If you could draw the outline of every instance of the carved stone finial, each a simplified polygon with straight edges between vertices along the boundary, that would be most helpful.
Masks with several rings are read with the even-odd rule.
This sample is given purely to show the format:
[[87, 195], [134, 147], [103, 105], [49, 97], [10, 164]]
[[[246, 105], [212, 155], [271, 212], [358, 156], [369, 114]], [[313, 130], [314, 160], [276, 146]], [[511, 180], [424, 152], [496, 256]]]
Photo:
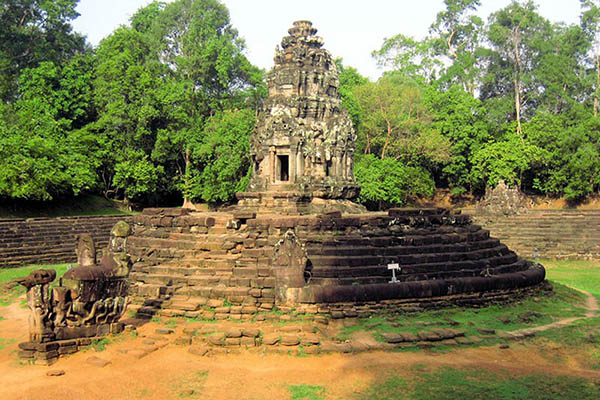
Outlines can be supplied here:
[[84, 234], [77, 235], [77, 247], [75, 251], [77, 256], [77, 264], [80, 266], [92, 266], [96, 264], [96, 250], [94, 241], [93, 237], [89, 234], [84, 233]]

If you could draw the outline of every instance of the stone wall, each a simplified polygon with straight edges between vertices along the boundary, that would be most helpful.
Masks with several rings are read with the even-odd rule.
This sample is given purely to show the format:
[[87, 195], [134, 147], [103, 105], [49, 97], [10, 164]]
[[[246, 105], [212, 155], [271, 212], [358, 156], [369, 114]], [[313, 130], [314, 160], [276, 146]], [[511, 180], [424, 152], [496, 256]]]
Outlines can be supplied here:
[[[520, 256], [527, 259], [533, 259], [533, 255], [536, 248], [541, 259], [573, 259], [600, 260], [600, 210], [532, 210], [525, 214], [505, 216], [483, 215], [473, 215], [474, 221], [490, 231], [491, 236], [499, 239]], [[471, 213], [470, 209], [464, 212]]]
[[78, 234], [87, 233], [93, 236], [97, 249], [103, 249], [107, 244], [111, 228], [120, 220], [131, 221], [133, 216], [125, 215], [114, 215], [112, 216], [98, 216], [47, 218], [15, 219], [8, 219], [0, 220], [0, 268], [18, 267], [25, 264], [50, 263], [67, 263], [76, 261], [75, 248], [77, 241], [74, 237]]
[[[440, 209], [402, 210], [342, 217], [340, 212], [306, 216], [259, 216], [241, 213], [189, 213], [181, 209], [146, 209], [143, 214], [134, 217], [134, 234], [129, 238], [128, 250], [133, 260], [131, 296], [138, 307], [138, 315], [150, 317], [156, 313], [209, 319], [246, 318], [278, 308], [285, 313], [292, 303], [300, 312], [331, 317], [338, 311], [345, 317], [389, 307], [402, 308], [408, 304], [428, 303], [431, 298], [455, 296], [457, 301], [464, 301], [473, 293], [498, 293], [502, 296], [543, 281], [544, 269], [533, 268], [479, 226], [471, 224], [468, 216], [452, 214]], [[392, 261], [402, 265], [397, 284], [389, 285], [391, 274], [387, 266]]]

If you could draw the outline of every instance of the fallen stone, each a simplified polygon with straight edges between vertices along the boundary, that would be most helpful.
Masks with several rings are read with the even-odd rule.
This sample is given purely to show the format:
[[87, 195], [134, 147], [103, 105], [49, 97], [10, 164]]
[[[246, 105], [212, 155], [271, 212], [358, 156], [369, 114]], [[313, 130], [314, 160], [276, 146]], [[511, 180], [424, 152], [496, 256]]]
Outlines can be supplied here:
[[242, 335], [242, 330], [235, 328], [230, 328], [232, 329], [228, 329], [225, 333], [225, 337], [228, 338], [240, 338]]
[[162, 335], [166, 335], [173, 334], [175, 331], [173, 329], [169, 328], [157, 328], [155, 331], [155, 333]]
[[100, 367], [104, 367], [109, 364], [110, 364], [110, 361], [102, 359], [98, 357], [94, 356], [90, 357], [86, 360], [86, 363], [91, 365]]
[[207, 339], [210, 344], [217, 346], [224, 346], [225, 344], [225, 339], [223, 335], [212, 335], [207, 338]]
[[177, 338], [176, 338], [174, 342], [175, 345], [190, 345], [192, 341], [192, 337], [190, 336], [181, 336]]
[[301, 331], [301, 327], [292, 325], [287, 325], [282, 327], [279, 329], [283, 332], [299, 332]]
[[60, 376], [65, 375], [65, 371], [63, 370], [51, 370], [46, 373], [47, 376]]
[[289, 335], [282, 335], [280, 342], [281, 345], [288, 346], [294, 346], [299, 344], [300, 342], [299, 337], [295, 335], [291, 335], [287, 334]]
[[192, 346], [188, 349], [188, 353], [199, 356], [204, 356], [209, 352], [209, 348], [205, 346]]
[[491, 335], [495, 335], [496, 333], [497, 332], [493, 329], [487, 328], [482, 328], [478, 327], [477, 330], [482, 333], [485, 334]]
[[244, 328], [242, 331], [242, 335], [246, 337], [254, 338], [260, 335], [260, 330], [255, 328]]
[[131, 355], [137, 359], [140, 359], [148, 355], [149, 353], [148, 351], [141, 349], [133, 349], [127, 351], [127, 354]]
[[318, 346], [308, 346], [303, 348], [304, 352], [304, 353], [310, 355], [319, 354], [321, 350]]
[[411, 333], [401, 333], [399, 334], [403, 337], [403, 341], [406, 342], [416, 342], [420, 339], [417, 337], [418, 336]]
[[430, 342], [439, 341], [443, 339], [440, 335], [434, 332], [430, 331], [422, 331], [424, 332], [419, 332], [417, 336], [418, 336], [421, 341], [425, 341]]
[[381, 336], [384, 341], [388, 343], [399, 343], [405, 341], [403, 336], [401, 334], [395, 333], [381, 333]]
[[465, 337], [458, 337], [454, 339], [460, 344], [463, 345], [473, 345], [474, 343], [473, 341]]
[[264, 336], [263, 335], [262, 342], [263, 344], [268, 345], [270, 346], [275, 345], [280, 341], [280, 335], [278, 334], [268, 334]]

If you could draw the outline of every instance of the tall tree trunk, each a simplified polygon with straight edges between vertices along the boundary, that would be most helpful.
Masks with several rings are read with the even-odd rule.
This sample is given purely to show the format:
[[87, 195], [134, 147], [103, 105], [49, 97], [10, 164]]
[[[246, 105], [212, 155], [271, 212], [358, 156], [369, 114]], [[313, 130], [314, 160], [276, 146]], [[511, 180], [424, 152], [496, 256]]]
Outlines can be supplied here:
[[599, 51], [596, 55], [596, 68], [597, 78], [595, 91], [594, 96], [594, 116], [598, 116], [598, 112], [600, 100], [598, 94], [599, 89], [600, 91], [600, 53]]
[[182, 208], [194, 208], [189, 195], [190, 182], [189, 178], [191, 166], [190, 155], [190, 150], [189, 146], [186, 146], [184, 157], [185, 168], [184, 173], [184, 189], [183, 193], [184, 199]]
[[520, 87], [520, 80], [516, 76], [514, 81], [515, 89], [515, 106], [517, 125], [517, 132], [520, 136], [522, 134], [521, 119], [521, 103], [519, 85]]
[[386, 151], [390, 141], [391, 137], [392, 130], [390, 121], [387, 118], [386, 120], [387, 132], [386, 139], [384, 143], [384, 145], [382, 149], [381, 159], [384, 159], [385, 157]]
[[517, 124], [517, 132], [520, 136], [522, 134], [521, 119], [521, 107], [520, 84], [520, 66], [521, 68], [520, 59], [519, 47], [520, 41], [520, 34], [516, 27], [513, 31], [513, 54], [515, 62], [514, 90], [515, 92], [515, 108]]

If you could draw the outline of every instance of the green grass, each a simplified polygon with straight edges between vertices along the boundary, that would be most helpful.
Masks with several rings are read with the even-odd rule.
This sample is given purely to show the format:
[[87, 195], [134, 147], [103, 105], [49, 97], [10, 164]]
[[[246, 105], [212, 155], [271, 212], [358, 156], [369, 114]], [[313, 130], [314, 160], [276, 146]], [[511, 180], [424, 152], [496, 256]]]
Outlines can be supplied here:
[[600, 298], [600, 261], [560, 261], [554, 260], [552, 261], [540, 261], [545, 266], [547, 273], [547, 279], [559, 282], [566, 285], [590, 292]]
[[105, 350], [107, 345], [111, 342], [110, 341], [107, 337], [100, 339], [93, 340], [90, 346], [93, 350], [97, 352], [100, 352]]
[[179, 378], [172, 383], [172, 392], [176, 394], [180, 398], [202, 398], [204, 387], [209, 375], [209, 370], [203, 370], [201, 371], [195, 371], [187, 376], [182, 378]]
[[75, 198], [63, 199], [59, 199], [49, 202], [36, 202], [0, 203], [0, 218], [22, 218], [45, 217], [82, 216], [105, 215], [133, 214], [127, 210], [121, 202], [105, 199], [104, 197], [92, 195], [83, 195]]
[[16, 298], [25, 293], [25, 288], [20, 285], [8, 285], [9, 281], [18, 278], [25, 277], [35, 270], [43, 268], [44, 269], [53, 269], [57, 271], [57, 276], [55, 280], [50, 286], [58, 285], [58, 280], [67, 270], [70, 264], [57, 264], [55, 265], [32, 265], [16, 268], [0, 269], [0, 306], [7, 306], [13, 303], [16, 299]]
[[316, 385], [300, 384], [295, 385], [288, 385], [287, 389], [291, 396], [291, 400], [318, 400], [324, 398], [325, 390], [323, 386]]
[[[437, 328], [445, 328], [450, 327], [465, 332], [466, 336], [481, 336], [484, 340], [483, 344], [494, 344], [504, 340], [497, 337], [488, 337], [480, 332], [477, 328], [493, 329], [497, 331], [509, 331], [547, 324], [560, 319], [576, 316], [584, 316], [585, 295], [558, 283], [553, 283], [554, 291], [548, 294], [542, 293], [538, 296], [528, 298], [505, 305], [495, 305], [478, 309], [474, 308], [461, 308], [457, 307], [431, 311], [392, 315], [383, 315], [357, 320], [357, 325], [343, 328], [337, 335], [337, 339], [347, 340], [355, 331], [365, 330], [372, 332], [378, 340], [382, 340], [380, 334], [386, 332], [410, 333], [415, 334]], [[450, 326], [449, 320], [459, 324]], [[415, 350], [415, 346], [406, 350]]]
[[526, 400], [536, 399], [550, 400], [554, 399], [567, 400], [594, 400], [600, 398], [600, 385], [584, 379], [567, 376], [532, 375], [516, 376], [504, 371], [498, 372], [493, 372], [480, 369], [460, 369], [445, 367], [431, 372], [412, 369], [410, 378], [406, 377], [393, 376], [385, 380], [376, 381], [358, 395], [355, 399], [365, 399], [374, 400], [379, 399], [444, 400], [468, 399], [473, 400]]

